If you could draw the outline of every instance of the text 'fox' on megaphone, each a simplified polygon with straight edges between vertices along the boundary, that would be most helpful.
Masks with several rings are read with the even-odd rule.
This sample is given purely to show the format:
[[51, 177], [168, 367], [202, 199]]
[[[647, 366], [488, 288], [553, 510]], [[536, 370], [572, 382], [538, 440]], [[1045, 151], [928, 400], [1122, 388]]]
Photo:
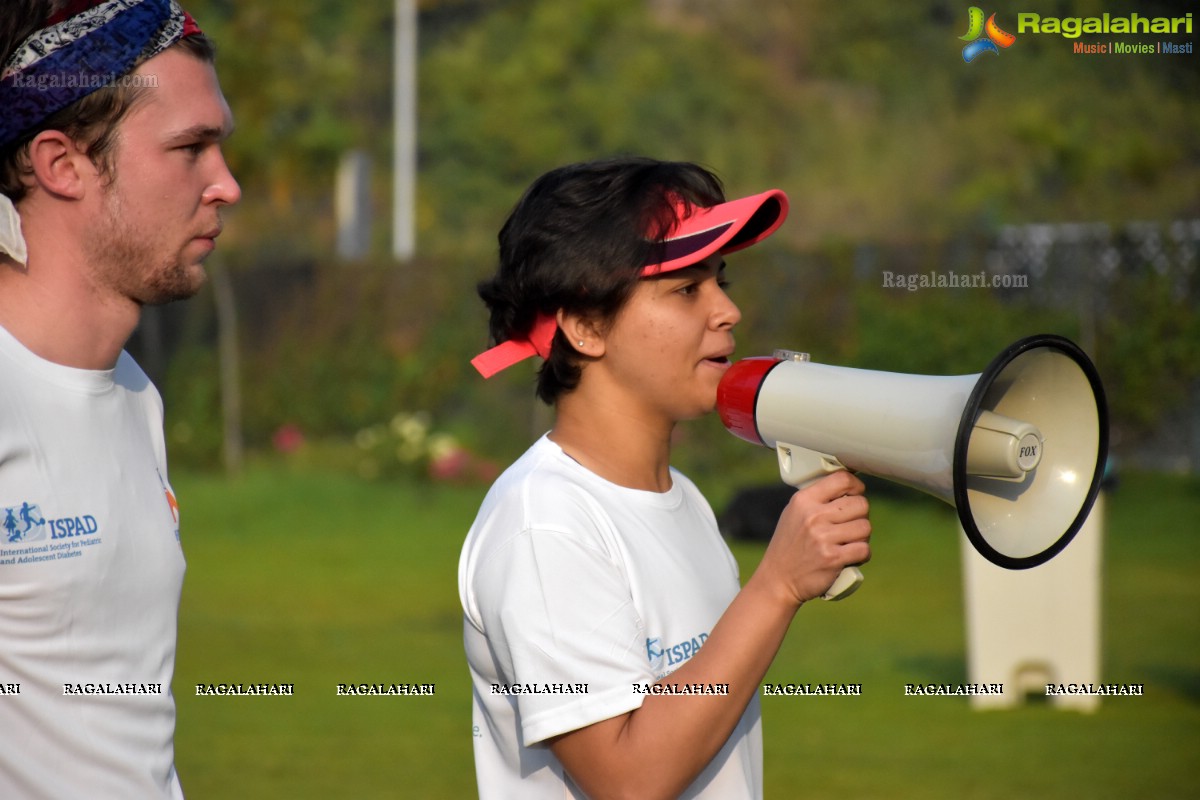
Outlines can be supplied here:
[[[1007, 346], [980, 375], [924, 376], [814, 364], [806, 354], [787, 351], [738, 361], [723, 375], [717, 394], [718, 413], [727, 430], [746, 441], [776, 449], [782, 480], [798, 488], [840, 468], [860, 471], [922, 490], [954, 506], [970, 543], [988, 560], [1007, 569], [1025, 569], [1044, 563], [1065, 548], [1084, 523], [1098, 494], [1108, 447], [1107, 407], [1098, 371], [1082, 349], [1064, 337], [1040, 333]], [[863, 579], [857, 567], [846, 567], [824, 598], [841, 599], [854, 591]]]

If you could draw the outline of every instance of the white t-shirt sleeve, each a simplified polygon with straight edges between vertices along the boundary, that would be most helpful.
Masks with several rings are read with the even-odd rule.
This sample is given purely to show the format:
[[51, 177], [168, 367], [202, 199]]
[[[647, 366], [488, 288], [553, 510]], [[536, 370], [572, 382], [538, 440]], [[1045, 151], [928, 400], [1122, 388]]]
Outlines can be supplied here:
[[632, 686], [654, 681], [645, 652], [645, 629], [633, 605], [627, 576], [600, 544], [579, 533], [556, 530], [524, 530], [497, 548], [476, 572], [474, 588], [483, 624], [502, 674], [510, 684], [520, 684], [513, 696], [517, 702], [525, 746], [634, 710], [641, 705], [642, 696], [635, 693]]

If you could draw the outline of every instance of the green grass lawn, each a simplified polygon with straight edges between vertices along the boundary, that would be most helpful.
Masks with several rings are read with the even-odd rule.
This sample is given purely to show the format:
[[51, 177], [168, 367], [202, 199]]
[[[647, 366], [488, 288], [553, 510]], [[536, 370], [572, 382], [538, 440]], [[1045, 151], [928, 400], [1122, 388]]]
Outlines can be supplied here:
[[[350, 477], [259, 466], [236, 479], [183, 473], [171, 476], [181, 502], [183, 541], [188, 560], [174, 689], [178, 704], [177, 765], [189, 800], [299, 798], [467, 798], [475, 796], [468, 675], [462, 650], [455, 570], [461, 541], [483, 495], [481, 488], [360, 482]], [[768, 681], [862, 683], [862, 697], [763, 698], [767, 798], [1192, 798], [1200, 793], [1200, 526], [1200, 483], [1161, 476], [1131, 476], [1109, 499], [1104, 559], [1102, 680], [1145, 684], [1145, 696], [1106, 698], [1095, 714], [1059, 710], [1040, 702], [1005, 711], [974, 711], [963, 697], [903, 697], [903, 684], [966, 681], [960, 554], [952, 512], [933, 503], [875, 499], [873, 554], [863, 589], [845, 602], [810, 604], [800, 611]], [[290, 683], [295, 696], [199, 697], [197, 683]], [[436, 684], [433, 696], [338, 697], [338, 683]], [[738, 544], [734, 550], [747, 576], [761, 555], [761, 546]]]

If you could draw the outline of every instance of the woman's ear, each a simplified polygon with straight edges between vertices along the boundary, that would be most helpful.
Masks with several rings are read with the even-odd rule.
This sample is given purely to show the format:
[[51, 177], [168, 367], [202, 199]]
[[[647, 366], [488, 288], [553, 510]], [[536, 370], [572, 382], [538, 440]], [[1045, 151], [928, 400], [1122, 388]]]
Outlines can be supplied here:
[[556, 314], [556, 321], [559, 328], [575, 350], [582, 355], [591, 358], [596, 358], [604, 354], [605, 347], [605, 341], [601, 330], [593, 319], [574, 314], [567, 313], [560, 308]]

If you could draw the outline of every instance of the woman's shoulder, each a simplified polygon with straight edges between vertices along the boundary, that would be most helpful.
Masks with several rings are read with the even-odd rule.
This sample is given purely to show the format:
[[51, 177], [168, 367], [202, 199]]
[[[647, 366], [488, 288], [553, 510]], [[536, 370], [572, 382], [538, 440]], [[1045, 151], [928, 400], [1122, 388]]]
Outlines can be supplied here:
[[507, 517], [510, 525], [519, 517], [523, 527], [545, 525], [547, 519], [552, 520], [561, 516], [573, 517], [594, 505], [594, 488], [587, 486], [587, 474], [548, 438], [542, 437], [501, 473], [489, 490], [480, 509], [480, 519], [501, 515]]

